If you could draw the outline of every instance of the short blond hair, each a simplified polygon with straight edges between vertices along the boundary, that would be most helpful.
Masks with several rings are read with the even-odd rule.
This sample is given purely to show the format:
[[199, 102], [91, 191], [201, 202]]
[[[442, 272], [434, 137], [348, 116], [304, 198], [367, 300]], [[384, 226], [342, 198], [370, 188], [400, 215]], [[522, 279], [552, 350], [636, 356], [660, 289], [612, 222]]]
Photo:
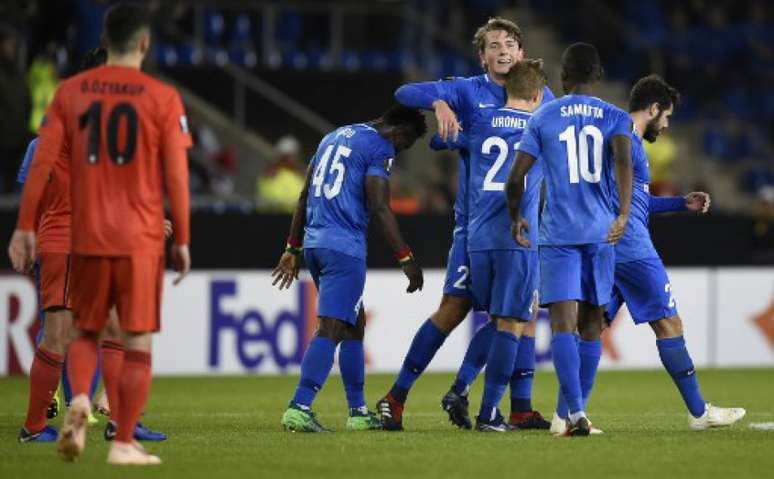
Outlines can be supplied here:
[[486, 23], [479, 27], [474, 35], [472, 43], [475, 45], [479, 53], [484, 51], [486, 40], [486, 33], [502, 30], [506, 32], [509, 37], [513, 37], [518, 43], [520, 48], [523, 48], [523, 33], [519, 26], [513, 21], [500, 17], [491, 17]]
[[514, 65], [509, 71], [506, 77], [506, 90], [509, 97], [516, 98], [529, 101], [538, 96], [539, 92], [543, 90], [547, 83], [547, 76], [543, 68], [543, 59], [523, 59], [522, 61]]

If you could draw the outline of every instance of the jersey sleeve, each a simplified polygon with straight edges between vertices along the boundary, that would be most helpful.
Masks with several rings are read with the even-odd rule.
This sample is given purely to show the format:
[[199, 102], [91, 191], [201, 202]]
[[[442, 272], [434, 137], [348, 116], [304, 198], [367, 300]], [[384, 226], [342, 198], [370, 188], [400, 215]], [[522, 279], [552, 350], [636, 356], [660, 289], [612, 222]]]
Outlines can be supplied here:
[[617, 108], [612, 111], [615, 115], [613, 119], [612, 127], [610, 133], [611, 138], [615, 136], [623, 135], [627, 136], [631, 134], [632, 130], [632, 124], [631, 117], [627, 113]]
[[465, 80], [460, 78], [456, 79], [443, 80], [431, 82], [426, 82], [412, 83], [401, 86], [395, 93], [395, 97], [398, 102], [405, 106], [429, 110], [433, 109], [432, 103], [437, 100], [443, 100], [449, 104], [458, 114], [464, 105], [465, 91]]
[[371, 153], [367, 161], [366, 176], [377, 176], [389, 179], [393, 162], [394, 162], [394, 153], [387, 148], [381, 147], [377, 147]]
[[190, 241], [190, 201], [187, 150], [191, 145], [191, 139], [183, 106], [178, 93], [173, 90], [169, 104], [169, 108], [162, 124], [161, 149], [164, 168], [164, 181], [170, 204], [173, 224], [175, 232], [175, 243], [179, 245], [187, 245]]
[[25, 181], [17, 225], [17, 229], [28, 231], [34, 230], [37, 221], [40, 203], [51, 171], [66, 141], [65, 110], [63, 88], [59, 87], [47, 111], [40, 128], [38, 142], [31, 160], [29, 171]]
[[649, 213], [653, 214], [660, 213], [686, 211], [687, 209], [685, 197], [661, 197], [650, 195], [649, 198]]
[[430, 142], [430, 148], [436, 151], [447, 150], [455, 150], [466, 149], [468, 144], [467, 137], [464, 132], [459, 132], [457, 141], [450, 139], [444, 142], [438, 134], [433, 135]]
[[540, 132], [539, 117], [533, 116], [528, 122], [527, 127], [524, 131], [521, 140], [519, 144], [518, 151], [528, 154], [536, 159], [539, 158], [542, 150], [542, 143], [540, 139]]

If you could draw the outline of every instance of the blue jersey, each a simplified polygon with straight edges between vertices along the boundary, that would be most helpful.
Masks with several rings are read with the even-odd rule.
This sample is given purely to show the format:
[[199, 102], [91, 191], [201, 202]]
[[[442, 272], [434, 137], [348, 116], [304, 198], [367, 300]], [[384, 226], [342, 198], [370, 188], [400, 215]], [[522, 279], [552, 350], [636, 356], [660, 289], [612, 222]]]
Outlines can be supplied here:
[[[469, 204], [468, 229], [468, 251], [474, 251], [524, 249], [511, 236], [511, 223], [504, 191], [509, 172], [514, 162], [517, 148], [530, 117], [530, 112], [503, 107], [480, 110], [470, 125], [466, 136], [470, 153], [470, 179], [468, 184]], [[542, 182], [542, 165], [538, 163], [531, 169], [526, 178], [526, 187], [521, 206], [521, 214], [530, 223], [529, 237], [532, 249], [537, 249], [538, 213], [540, 186]]]
[[[417, 108], [432, 109], [432, 102], [442, 98], [455, 112], [464, 131], [468, 129], [470, 124], [477, 112], [481, 110], [501, 107], [505, 105], [506, 99], [506, 93], [504, 88], [491, 80], [486, 73], [478, 76], [463, 78], [452, 78], [440, 81], [409, 84], [402, 87], [395, 94], [397, 100], [404, 105]], [[468, 197], [467, 192], [469, 168], [469, 153], [466, 148], [460, 150], [457, 196], [454, 207], [456, 226], [467, 224], [468, 206]], [[544, 91], [543, 103], [553, 100], [555, 96], [547, 86]]]
[[[616, 263], [620, 263], [659, 257], [652, 242], [648, 228], [650, 195], [649, 190], [650, 177], [648, 161], [642, 140], [637, 134], [631, 133], [632, 143], [633, 185], [630, 216], [623, 238], [615, 245], [616, 257]], [[619, 201], [614, 176], [610, 175], [613, 203], [616, 212], [619, 208]]]
[[546, 188], [546, 200], [541, 220], [539, 241], [541, 245], [572, 245], [601, 243], [606, 241], [608, 230], [616, 215], [612, 203], [612, 183], [606, 177], [612, 174], [612, 155], [611, 140], [614, 136], [631, 134], [631, 120], [626, 112], [615, 106], [595, 97], [580, 95], [567, 95], [539, 108], [532, 117], [518, 149], [542, 161]]
[[27, 149], [22, 163], [19, 168], [17, 176], [17, 182], [21, 184], [25, 183], [29, 172], [36, 148], [38, 142], [38, 138], [34, 138], [29, 144]]
[[368, 175], [389, 178], [391, 166], [395, 155], [395, 147], [372, 127], [364, 123], [341, 127], [325, 136], [312, 160], [313, 174], [308, 193], [304, 248], [326, 248], [359, 258], [366, 258], [366, 235], [369, 218], [365, 193], [365, 180]]

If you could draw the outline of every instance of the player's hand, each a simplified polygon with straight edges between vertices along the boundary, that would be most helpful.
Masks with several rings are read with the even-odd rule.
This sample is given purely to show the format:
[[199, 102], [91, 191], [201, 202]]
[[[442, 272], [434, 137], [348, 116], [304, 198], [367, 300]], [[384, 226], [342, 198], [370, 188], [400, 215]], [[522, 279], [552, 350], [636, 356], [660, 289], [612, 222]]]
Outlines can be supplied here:
[[608, 232], [607, 241], [612, 244], [616, 244], [620, 240], [624, 233], [628, 222], [628, 215], [619, 215], [614, 221], [611, 225]]
[[289, 289], [294, 279], [297, 281], [300, 267], [300, 256], [289, 252], [284, 252], [281, 257], [277, 266], [273, 271], [271, 276], [275, 278], [271, 285], [277, 285], [280, 290], [285, 289]]
[[516, 223], [512, 223], [511, 230], [512, 235], [515, 241], [520, 245], [526, 248], [530, 248], [531, 244], [527, 236], [530, 226], [527, 220], [520, 216]]
[[20, 273], [27, 273], [31, 271], [34, 263], [36, 252], [36, 239], [34, 231], [27, 231], [16, 229], [13, 234], [8, 249], [9, 257], [14, 270]]
[[409, 280], [409, 284], [406, 290], [408, 293], [412, 293], [423, 288], [423, 273], [416, 261], [413, 259], [402, 264], [403, 271]]
[[462, 129], [456, 115], [449, 105], [443, 100], [436, 100], [433, 104], [437, 123], [439, 137], [445, 142], [451, 138], [455, 143], [458, 139], [459, 133]]
[[711, 203], [711, 199], [709, 194], [705, 192], [691, 192], [684, 197], [686, 201], [686, 207], [691, 211], [700, 212], [704, 214], [708, 212]]
[[173, 233], [173, 228], [172, 223], [169, 219], [165, 219], [164, 222], [164, 238], [167, 239], [171, 238], [171, 237]]
[[173, 281], [173, 285], [177, 285], [189, 274], [191, 267], [191, 258], [188, 245], [173, 245], [171, 250], [172, 258], [172, 263], [174, 271], [178, 272], [178, 276]]

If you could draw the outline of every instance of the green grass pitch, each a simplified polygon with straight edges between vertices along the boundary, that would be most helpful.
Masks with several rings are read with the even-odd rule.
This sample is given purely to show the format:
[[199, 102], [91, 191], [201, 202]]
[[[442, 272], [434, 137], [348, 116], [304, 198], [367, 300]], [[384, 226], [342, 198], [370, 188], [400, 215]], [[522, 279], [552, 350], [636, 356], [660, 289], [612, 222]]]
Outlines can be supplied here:
[[[157, 468], [126, 469], [106, 466], [107, 444], [101, 439], [105, 421], [90, 429], [86, 452], [75, 464], [65, 464], [57, 458], [53, 444], [19, 444], [16, 439], [26, 409], [27, 381], [22, 378], [0, 379], [0, 478], [187, 478], [198, 478], [313, 477], [317, 478], [436, 477], [495, 478], [612, 477], [707, 478], [774, 477], [774, 432], [749, 429], [750, 422], [774, 422], [774, 369], [708, 370], [699, 372], [705, 398], [722, 406], [747, 407], [747, 417], [735, 427], [698, 433], [688, 430], [685, 409], [670, 379], [664, 371], [601, 372], [589, 408], [590, 417], [606, 434], [587, 438], [557, 439], [542, 431], [488, 434], [453, 429], [438, 404], [453, 378], [448, 374], [429, 374], [420, 379], [410, 396], [404, 420], [407, 432], [344, 432], [346, 406], [339, 376], [332, 377], [314, 404], [322, 423], [339, 431], [334, 434], [306, 435], [283, 432], [278, 422], [296, 383], [296, 377], [155, 378], [145, 423], [170, 435], [168, 442], [148, 445], [148, 449], [160, 455], [165, 463]], [[535, 378], [534, 405], [549, 416], [558, 386], [552, 372], [539, 372]], [[366, 385], [369, 407], [388, 389], [393, 375], [370, 375]], [[481, 380], [471, 393], [473, 413], [478, 406]], [[53, 422], [58, 428], [62, 416]]]

